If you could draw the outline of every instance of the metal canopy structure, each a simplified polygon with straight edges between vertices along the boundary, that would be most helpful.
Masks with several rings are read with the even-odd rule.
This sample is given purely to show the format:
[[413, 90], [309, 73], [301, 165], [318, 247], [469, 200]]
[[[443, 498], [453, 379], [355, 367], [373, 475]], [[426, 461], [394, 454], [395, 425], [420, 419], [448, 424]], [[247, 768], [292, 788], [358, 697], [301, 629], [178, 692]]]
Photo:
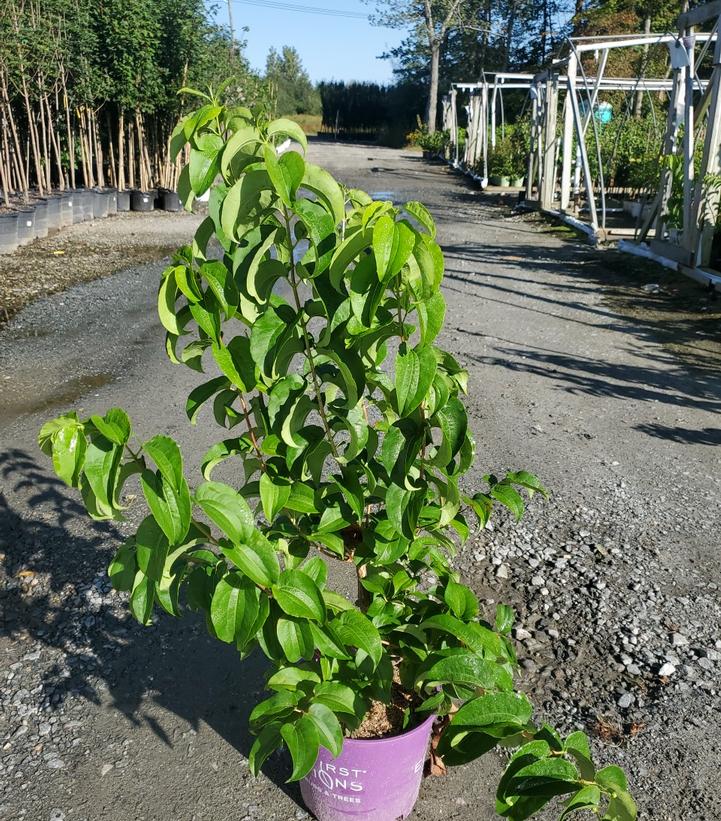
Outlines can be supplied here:
[[[594, 242], [624, 238], [619, 245], [623, 250], [650, 257], [706, 283], [721, 284], [721, 276], [708, 270], [715, 228], [721, 204], [721, 36], [721, 0], [715, 0], [678, 17], [678, 33], [617, 35], [568, 39], [568, 54], [539, 75], [484, 72], [479, 82], [454, 84], [443, 101], [444, 126], [451, 134], [451, 162], [485, 186], [488, 180], [488, 157], [496, 142], [498, 123], [504, 128], [503, 91], [526, 90], [531, 110], [531, 134], [526, 177], [526, 199], [541, 210], [558, 217], [588, 234]], [[650, 198], [635, 226], [607, 226], [607, 215], [622, 209], [609, 206], [595, 113], [602, 92], [657, 95], [669, 101], [661, 152], [664, 158], [658, 189]], [[669, 49], [671, 67], [670, 76], [659, 78], [606, 76], [608, 55], [618, 49], [646, 49], [660, 44]], [[461, 155], [458, 137], [459, 94], [468, 94], [466, 143]], [[682, 196], [683, 226], [670, 225], [669, 200]], [[694, 152], [703, 144], [700, 167], [694, 168]], [[699, 77], [699, 68], [710, 63], [712, 68], [705, 78]], [[594, 151], [597, 179], [593, 176], [589, 148]], [[590, 60], [595, 63], [593, 71], [586, 73]], [[696, 33], [696, 25], [712, 30]]]

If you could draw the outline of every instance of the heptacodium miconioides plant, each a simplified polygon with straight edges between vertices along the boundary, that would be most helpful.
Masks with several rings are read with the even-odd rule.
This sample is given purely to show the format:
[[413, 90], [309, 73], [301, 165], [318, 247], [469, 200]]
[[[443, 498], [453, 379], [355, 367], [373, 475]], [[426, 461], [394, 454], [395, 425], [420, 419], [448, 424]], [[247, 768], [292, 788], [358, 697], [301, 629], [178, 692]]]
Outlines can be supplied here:
[[[190, 161], [181, 174], [180, 193], [187, 207], [210, 187], [208, 216], [162, 276], [157, 304], [171, 361], [216, 374], [190, 393], [186, 408], [192, 424], [206, 403], [226, 435], [202, 459], [203, 482], [190, 490], [178, 445], [164, 434], [133, 444], [131, 421], [120, 408], [82, 420], [71, 412], [43, 425], [39, 441], [61, 479], [79, 490], [92, 518], [121, 518], [125, 482], [136, 473], [150, 513], [116, 554], [108, 570], [115, 589], [129, 592], [129, 607], [138, 622], [149, 624], [156, 604], [176, 617], [186, 608], [204, 613], [210, 633], [246, 656], [258, 648], [270, 659], [269, 696], [255, 707], [249, 720], [256, 736], [249, 763], [256, 774], [269, 754], [285, 743], [292, 758], [291, 780], [300, 779], [313, 767], [320, 745], [336, 756], [373, 705], [389, 705], [403, 692], [403, 727], [411, 727], [433, 714], [446, 718], [434, 752], [448, 765], [468, 762], [498, 745], [516, 747], [497, 790], [497, 811], [513, 819], [527, 818], [556, 795], [568, 795], [563, 816], [584, 808], [618, 821], [636, 818], [636, 810], [620, 767], [594, 768], [584, 733], [562, 737], [550, 726], [535, 727], [528, 698], [514, 689], [515, 654], [510, 637], [512, 609], [499, 605], [492, 625], [481, 617], [477, 598], [451, 568], [456, 544], [468, 537], [467, 509], [485, 526], [497, 501], [520, 517], [525, 506], [519, 490], [545, 493], [539, 481], [526, 471], [485, 477], [485, 491], [469, 495], [458, 486], [475, 455], [463, 401], [468, 376], [453, 356], [434, 345], [444, 320], [443, 259], [430, 213], [417, 201], [399, 207], [341, 187], [328, 172], [307, 162], [300, 151], [279, 149], [290, 138], [304, 151], [307, 139], [295, 123], [282, 119], [271, 122], [242, 108], [226, 108], [210, 93], [199, 109], [182, 120], [172, 138], [175, 153], [190, 142]], [[328, 560], [352, 563], [358, 573], [358, 601], [351, 602], [327, 586]], [[210, 478], [216, 464], [235, 458], [241, 467], [235, 487]]]

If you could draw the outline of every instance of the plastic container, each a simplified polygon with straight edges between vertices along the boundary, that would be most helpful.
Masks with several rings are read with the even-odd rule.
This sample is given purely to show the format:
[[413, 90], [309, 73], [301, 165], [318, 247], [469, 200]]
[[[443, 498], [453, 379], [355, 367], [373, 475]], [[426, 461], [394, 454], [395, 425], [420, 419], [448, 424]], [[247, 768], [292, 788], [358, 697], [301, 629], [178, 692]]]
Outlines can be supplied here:
[[17, 227], [18, 245], [24, 245], [32, 241], [35, 237], [35, 209], [29, 206], [25, 206], [18, 209]]
[[58, 197], [60, 204], [60, 224], [62, 228], [73, 224], [73, 191], [66, 191], [61, 193]]
[[401, 735], [380, 739], [345, 739], [341, 755], [336, 759], [322, 747], [313, 769], [299, 784], [305, 804], [318, 821], [394, 821], [406, 818], [412, 811], [418, 797], [433, 724], [435, 716], [431, 716], [418, 726]]
[[61, 216], [61, 201], [59, 196], [55, 195], [49, 195], [46, 201], [47, 223], [47, 228], [49, 233], [55, 233], [62, 227]]
[[18, 211], [9, 211], [0, 213], [0, 254], [5, 254], [12, 253], [19, 244], [17, 227], [18, 221]]
[[113, 188], [107, 188], [105, 190], [107, 197], [107, 215], [113, 215], [117, 213], [118, 209], [118, 194], [117, 189]]
[[126, 212], [130, 210], [130, 191], [126, 190], [118, 190], [117, 193], [117, 212]]
[[154, 204], [155, 192], [144, 192], [137, 190], [133, 190], [130, 194], [130, 207], [132, 211], [143, 212], [149, 212], [154, 210]]
[[38, 199], [34, 205], [34, 214], [35, 218], [34, 229], [34, 234], [35, 238], [43, 238], [48, 236], [48, 225], [47, 200], [43, 199]]
[[93, 219], [101, 219], [107, 217], [108, 213], [108, 194], [106, 190], [97, 188], [92, 190]]
[[158, 190], [159, 194], [160, 206], [164, 211], [177, 212], [182, 208], [178, 194], [174, 191], [162, 188]]

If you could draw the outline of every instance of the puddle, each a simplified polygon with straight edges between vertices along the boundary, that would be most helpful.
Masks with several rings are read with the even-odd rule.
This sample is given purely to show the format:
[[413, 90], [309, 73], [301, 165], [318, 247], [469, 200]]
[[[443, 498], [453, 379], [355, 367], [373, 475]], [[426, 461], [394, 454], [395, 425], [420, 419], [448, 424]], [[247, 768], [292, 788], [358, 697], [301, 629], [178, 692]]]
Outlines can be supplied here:
[[74, 378], [67, 381], [56, 390], [52, 385], [44, 385], [42, 390], [35, 386], [23, 386], [18, 388], [19, 396], [13, 399], [4, 398], [0, 403], [0, 423], [8, 422], [23, 414], [29, 414], [71, 405], [76, 400], [90, 391], [107, 385], [115, 379], [114, 375], [109, 373], [101, 373]]
[[374, 192], [370, 192], [370, 195], [373, 200], [388, 200], [395, 201], [395, 192], [391, 191], [378, 191]]

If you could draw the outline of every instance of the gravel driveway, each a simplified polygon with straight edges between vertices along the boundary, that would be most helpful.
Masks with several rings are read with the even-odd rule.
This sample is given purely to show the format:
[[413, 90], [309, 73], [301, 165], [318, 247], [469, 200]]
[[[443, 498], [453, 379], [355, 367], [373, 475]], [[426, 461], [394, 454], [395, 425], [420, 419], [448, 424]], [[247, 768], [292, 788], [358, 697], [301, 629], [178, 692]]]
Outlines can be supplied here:
[[[497, 600], [510, 601], [520, 614], [516, 634], [525, 687], [541, 713], [566, 729], [582, 726], [592, 734], [599, 759], [626, 766], [644, 818], [691, 821], [719, 819], [721, 623], [720, 455], [721, 363], [718, 304], [696, 285], [613, 252], [599, 252], [481, 195], [443, 166], [427, 164], [406, 151], [315, 143], [311, 154], [345, 181], [378, 196], [424, 200], [436, 216], [446, 256], [447, 325], [439, 341], [470, 369], [470, 414], [478, 445], [478, 466], [467, 480], [472, 488], [486, 471], [525, 468], [536, 472], [553, 492], [551, 501], [534, 500], [520, 525], [501, 514], [493, 528], [473, 537], [458, 555], [458, 566], [491, 610]], [[206, 414], [195, 429], [185, 421], [184, 399], [199, 377], [166, 361], [153, 306], [161, 262], [139, 265], [38, 300], [19, 312], [0, 333], [0, 581], [3, 585], [0, 644], [0, 819], [42, 821], [167, 821], [307, 818], [294, 785], [284, 785], [286, 761], [277, 755], [259, 780], [250, 777], [245, 759], [250, 743], [245, 721], [262, 687], [262, 661], [239, 665], [232, 649], [208, 638], [202, 623], [159, 617], [153, 628], [139, 628], [126, 614], [123, 597], [110, 590], [103, 571], [113, 548], [137, 523], [140, 505], [131, 505], [128, 524], [92, 524], [37, 450], [34, 437], [44, 418], [74, 406], [87, 415], [117, 404], [127, 408], [141, 437], [164, 431], [176, 437], [194, 468], [215, 433]], [[415, 821], [492, 819], [492, 792], [502, 763], [491, 757], [424, 783]], [[168, 217], [167, 230], [192, 232], [190, 217]], [[111, 249], [114, 221], [107, 221], [103, 242]], [[69, 252], [81, 238], [59, 235]]]

